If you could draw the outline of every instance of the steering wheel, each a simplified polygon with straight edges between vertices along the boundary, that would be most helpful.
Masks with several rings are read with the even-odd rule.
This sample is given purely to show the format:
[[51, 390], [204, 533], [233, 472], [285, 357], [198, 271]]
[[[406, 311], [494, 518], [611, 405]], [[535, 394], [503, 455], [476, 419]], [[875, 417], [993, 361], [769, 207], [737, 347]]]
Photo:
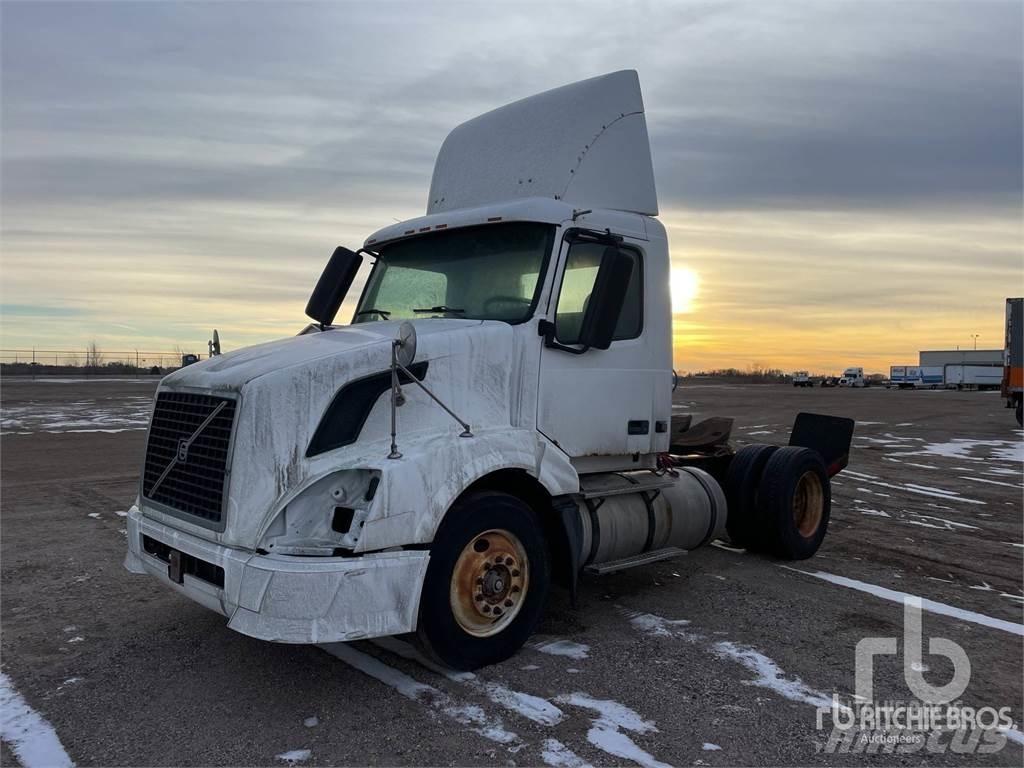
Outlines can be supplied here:
[[492, 304], [503, 303], [512, 303], [521, 305], [527, 308], [532, 304], [532, 299], [529, 299], [517, 296], [506, 296], [500, 295], [487, 298], [483, 303], [483, 309], [485, 314], [491, 314], [490, 308]]

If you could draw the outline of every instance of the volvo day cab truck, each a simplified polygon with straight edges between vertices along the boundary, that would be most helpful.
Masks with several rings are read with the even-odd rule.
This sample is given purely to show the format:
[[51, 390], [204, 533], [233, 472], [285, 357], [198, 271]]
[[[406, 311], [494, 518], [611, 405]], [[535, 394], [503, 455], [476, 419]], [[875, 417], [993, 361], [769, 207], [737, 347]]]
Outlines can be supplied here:
[[[669, 248], [658, 209], [643, 103], [636, 72], [622, 71], [555, 89], [484, 114], [455, 128], [439, 149], [425, 215], [372, 233], [358, 251], [336, 248], [306, 308], [314, 322], [298, 336], [218, 355], [166, 376], [156, 394], [138, 500], [129, 513], [127, 566], [224, 615], [231, 629], [273, 642], [318, 643], [417, 632], [426, 650], [451, 667], [469, 669], [506, 659], [524, 643], [540, 618], [551, 581], [563, 583], [575, 600], [578, 580], [679, 555], [723, 536], [747, 548], [791, 559], [813, 556], [825, 536], [830, 516], [830, 478], [847, 462], [853, 422], [800, 413], [788, 447], [754, 445], [734, 453], [728, 443], [730, 419], [673, 418]], [[362, 265], [373, 264], [346, 326], [333, 322]]]

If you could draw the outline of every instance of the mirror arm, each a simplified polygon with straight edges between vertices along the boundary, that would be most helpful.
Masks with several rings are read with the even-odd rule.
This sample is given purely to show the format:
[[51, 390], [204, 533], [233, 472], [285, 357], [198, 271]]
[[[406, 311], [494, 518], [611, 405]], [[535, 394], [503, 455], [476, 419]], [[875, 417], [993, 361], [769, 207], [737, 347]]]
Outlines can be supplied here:
[[572, 354], [580, 355], [586, 353], [590, 348], [589, 346], [575, 347], [564, 345], [556, 341], [554, 337], [554, 324], [547, 320], [543, 319], [539, 321], [538, 329], [539, 335], [544, 337], [546, 347], [566, 352]]

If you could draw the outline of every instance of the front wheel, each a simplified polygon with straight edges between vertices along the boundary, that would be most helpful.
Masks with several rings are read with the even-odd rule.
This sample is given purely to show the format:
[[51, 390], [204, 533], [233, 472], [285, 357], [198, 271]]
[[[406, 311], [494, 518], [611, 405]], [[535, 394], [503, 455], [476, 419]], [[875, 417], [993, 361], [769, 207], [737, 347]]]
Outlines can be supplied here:
[[421, 596], [418, 629], [420, 639], [426, 650], [440, 662], [455, 669], [470, 670], [502, 661], [512, 656], [528, 639], [538, 622], [546, 600], [550, 576], [546, 544], [536, 512], [518, 498], [501, 492], [473, 493], [455, 504], [443, 522], [431, 547], [431, 556]]

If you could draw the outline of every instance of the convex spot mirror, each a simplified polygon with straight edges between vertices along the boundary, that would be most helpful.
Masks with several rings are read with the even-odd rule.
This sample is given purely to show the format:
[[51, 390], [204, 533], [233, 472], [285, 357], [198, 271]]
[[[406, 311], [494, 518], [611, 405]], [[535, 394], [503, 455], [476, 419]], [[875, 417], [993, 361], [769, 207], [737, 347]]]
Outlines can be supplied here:
[[604, 250], [595, 282], [586, 307], [580, 330], [579, 343], [586, 347], [604, 350], [608, 349], [613, 338], [625, 301], [635, 260], [615, 246], [609, 246]]
[[413, 362], [415, 358], [417, 346], [417, 339], [415, 327], [410, 322], [404, 321], [399, 328], [397, 337], [395, 341], [396, 351], [396, 360], [402, 366], [408, 368]]
[[340, 246], [335, 250], [323, 271], [310, 297], [305, 310], [306, 314], [322, 326], [331, 325], [363, 261], [362, 255]]

